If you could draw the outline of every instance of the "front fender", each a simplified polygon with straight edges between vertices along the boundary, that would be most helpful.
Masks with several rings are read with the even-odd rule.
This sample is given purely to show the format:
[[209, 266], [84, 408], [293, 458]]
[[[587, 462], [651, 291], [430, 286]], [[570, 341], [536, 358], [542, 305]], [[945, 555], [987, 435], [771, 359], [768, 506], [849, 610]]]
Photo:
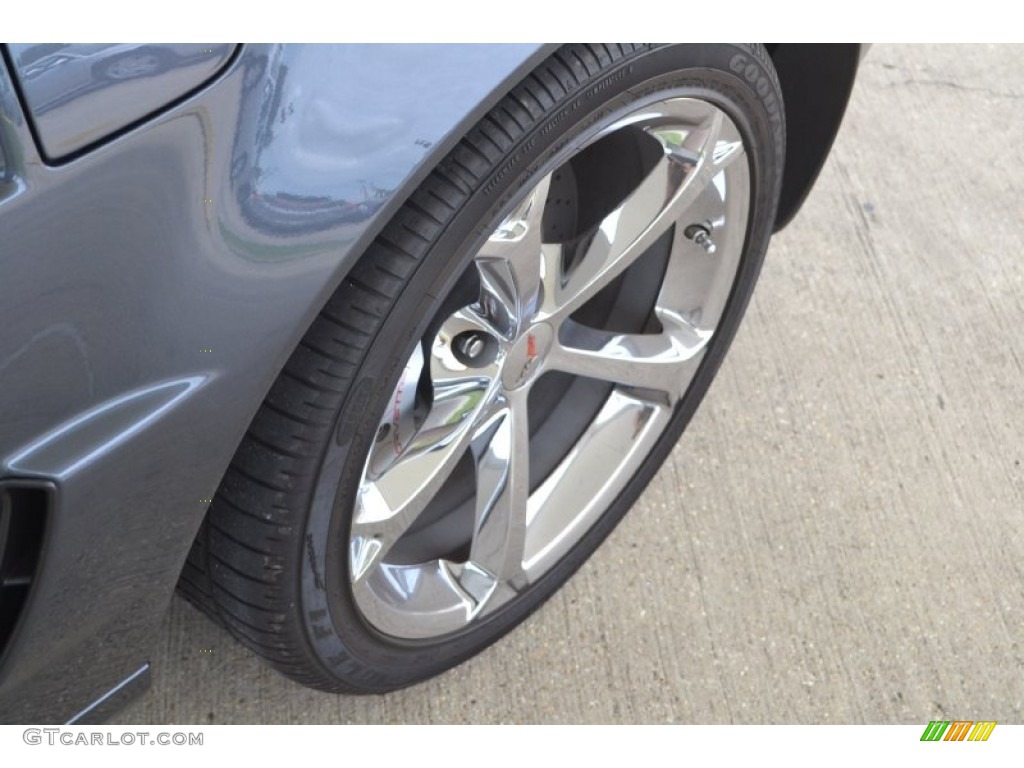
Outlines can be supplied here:
[[139, 671], [208, 502], [257, 407], [309, 324], [379, 229], [468, 126], [548, 53], [540, 46], [246, 46], [211, 84], [172, 108], [61, 165], [48, 164], [18, 103], [10, 73], [0, 73], [0, 112], [4, 183], [0, 188], [0, 308], [0, 476], [52, 484], [56, 490], [38, 575], [12, 636], [0, 639], [0, 722], [88, 720], [91, 705]]

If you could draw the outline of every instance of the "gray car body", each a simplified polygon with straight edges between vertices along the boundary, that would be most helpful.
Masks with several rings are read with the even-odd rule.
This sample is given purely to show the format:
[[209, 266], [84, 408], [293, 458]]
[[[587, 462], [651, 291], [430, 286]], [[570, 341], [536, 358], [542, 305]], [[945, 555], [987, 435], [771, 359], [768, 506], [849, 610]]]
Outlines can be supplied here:
[[[8, 47], [0, 77], [0, 318], [0, 480], [49, 488], [47, 522], [40, 560], [13, 633], [0, 647], [0, 723], [96, 721], [146, 685], [147, 653], [206, 507], [259, 404], [311, 321], [388, 218], [465, 131], [551, 50], [551, 46], [305, 46], [241, 45], [198, 81], [151, 82], [148, 89], [166, 89], [158, 107], [120, 106], [118, 126], [74, 126], [77, 138], [58, 155], [46, 155], [45, 129], [67, 136], [71, 130], [34, 112], [29, 80], [18, 81], [17, 47]], [[804, 143], [813, 170], [788, 181], [794, 202], [779, 223], [791, 217], [824, 159], [845, 105], [858, 57], [853, 49], [835, 57], [843, 73], [830, 81], [835, 105], [812, 124], [826, 138]], [[82, 92], [67, 97], [98, 100], [108, 86], [87, 79]]]

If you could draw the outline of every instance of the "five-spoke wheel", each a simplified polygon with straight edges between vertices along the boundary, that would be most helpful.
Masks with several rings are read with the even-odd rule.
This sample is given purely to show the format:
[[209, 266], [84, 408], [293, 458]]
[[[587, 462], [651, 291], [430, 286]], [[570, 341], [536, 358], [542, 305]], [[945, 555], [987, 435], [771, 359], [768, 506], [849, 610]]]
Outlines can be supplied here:
[[[365, 465], [352, 522], [349, 556], [352, 589], [362, 614], [379, 631], [398, 638], [430, 638], [453, 632], [501, 607], [545, 573], [607, 508], [665, 428], [694, 375], [724, 309], [735, 276], [747, 226], [750, 175], [739, 130], [722, 110], [706, 101], [679, 96], [641, 105], [605, 129], [537, 179], [482, 245], [471, 265], [472, 301], [449, 312], [413, 352], [380, 421], [377, 439]], [[552, 222], [563, 202], [556, 188], [566, 174], [600, 183], [610, 148], [625, 141], [640, 145], [632, 176], [639, 180], [593, 222], [558, 238]], [[552, 434], [531, 412], [531, 394], [550, 372], [562, 373], [557, 387], [567, 391], [577, 377], [604, 382], [599, 403], [588, 397], [564, 405], [587, 410], [584, 429]], [[625, 276], [630, 269], [653, 270], [641, 260], [656, 257], [657, 290], [622, 295]], [[453, 478], [472, 489], [472, 515], [460, 514], [462, 504], [430, 505]], [[618, 306], [643, 322], [630, 333], [607, 323], [607, 310]], [[595, 322], [579, 313], [618, 280], [616, 299], [606, 298]], [[587, 190], [575, 189], [575, 207], [585, 207]], [[546, 454], [542, 473], [533, 468], [536, 452]]]

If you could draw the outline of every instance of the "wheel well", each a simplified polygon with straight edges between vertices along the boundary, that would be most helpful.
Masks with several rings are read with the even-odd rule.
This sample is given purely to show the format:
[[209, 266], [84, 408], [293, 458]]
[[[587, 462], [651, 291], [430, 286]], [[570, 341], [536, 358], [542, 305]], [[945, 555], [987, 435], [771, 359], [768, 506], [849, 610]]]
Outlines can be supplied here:
[[782, 87], [787, 131], [786, 156], [781, 193], [775, 226], [775, 232], [786, 226], [799, 209], [815, 181], [835, 138], [847, 105], [863, 49], [861, 44], [787, 44], [767, 44]]

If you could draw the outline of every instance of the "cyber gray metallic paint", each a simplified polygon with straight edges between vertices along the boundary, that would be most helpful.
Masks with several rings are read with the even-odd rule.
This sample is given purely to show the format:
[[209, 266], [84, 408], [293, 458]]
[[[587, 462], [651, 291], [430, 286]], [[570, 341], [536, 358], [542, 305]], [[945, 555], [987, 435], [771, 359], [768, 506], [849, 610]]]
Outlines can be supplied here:
[[13, 69], [30, 110], [30, 119], [47, 160], [52, 162], [62, 160], [78, 150], [91, 146], [152, 113], [207, 82], [223, 68], [236, 48], [232, 44], [9, 44], [7, 48], [13, 62]]
[[380, 47], [246, 46], [224, 74], [207, 89], [103, 148], [59, 167], [47, 167], [34, 144], [8, 74], [0, 74], [0, 118], [7, 169], [0, 202], [0, 475], [54, 480], [61, 498], [48, 532], [41, 570], [23, 618], [0, 664], [0, 723], [68, 720], [138, 671], [201, 519], [239, 439], [287, 356], [366, 243], [464, 130], [547, 53], [537, 46]]

